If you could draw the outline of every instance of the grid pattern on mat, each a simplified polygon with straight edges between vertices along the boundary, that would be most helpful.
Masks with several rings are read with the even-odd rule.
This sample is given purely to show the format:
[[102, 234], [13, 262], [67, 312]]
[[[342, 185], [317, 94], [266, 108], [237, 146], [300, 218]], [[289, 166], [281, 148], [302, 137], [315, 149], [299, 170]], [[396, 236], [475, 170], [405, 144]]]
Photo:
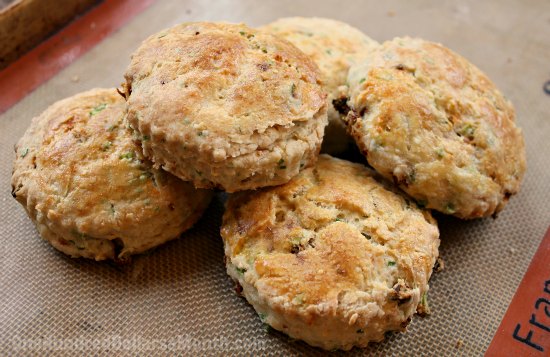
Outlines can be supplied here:
[[[103, 356], [133, 354], [168, 353], [168, 348], [181, 348], [179, 354], [322, 354], [321, 350], [290, 340], [280, 333], [266, 331], [250, 306], [234, 293], [232, 284], [224, 272], [222, 243], [218, 232], [223, 206], [223, 195], [218, 195], [200, 222], [180, 239], [135, 259], [132, 265], [123, 267], [67, 258], [40, 240], [30, 221], [9, 193], [14, 143], [23, 133], [31, 119], [55, 100], [95, 86], [115, 86], [120, 82], [130, 54], [144, 37], [174, 23], [199, 19], [238, 21], [259, 25], [279, 17], [294, 14], [336, 17], [358, 27], [379, 41], [406, 34], [442, 42], [467, 57], [489, 74], [515, 104], [519, 123], [525, 134], [528, 158], [528, 171], [521, 191], [495, 221], [491, 219], [463, 222], [452, 218], [437, 216], [441, 232], [441, 253], [447, 269], [432, 277], [429, 300], [433, 315], [426, 318], [415, 317], [406, 334], [391, 334], [385, 342], [374, 344], [364, 350], [353, 349], [352, 354], [397, 355], [480, 355], [485, 351], [550, 221], [550, 143], [550, 96], [543, 92], [543, 84], [550, 79], [550, 43], [546, 40], [550, 29], [550, 3], [533, 0], [528, 7], [511, 1], [461, 2], [461, 6], [449, 1], [438, 2], [438, 7], [427, 1], [349, 2], [337, 13], [330, 4], [291, 0], [267, 2], [261, 7], [251, 0], [235, 3], [208, 1], [158, 2], [123, 28], [27, 97], [0, 117], [0, 354], [43, 355], [45, 351], [18, 349], [24, 341], [52, 345], [55, 355], [71, 354], [76, 351], [62, 350], [61, 339], [113, 340], [112, 349], [100, 348], [91, 352]], [[77, 75], [80, 81], [71, 81]]]

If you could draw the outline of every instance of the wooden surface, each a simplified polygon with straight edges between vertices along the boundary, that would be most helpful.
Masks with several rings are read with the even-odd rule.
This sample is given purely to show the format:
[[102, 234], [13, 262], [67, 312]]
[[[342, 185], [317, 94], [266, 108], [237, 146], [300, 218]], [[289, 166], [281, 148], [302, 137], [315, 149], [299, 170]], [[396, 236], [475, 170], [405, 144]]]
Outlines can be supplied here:
[[74, 21], [0, 72], [0, 114], [31, 92], [38, 86], [52, 77], [65, 67], [77, 59], [110, 34], [117, 30], [134, 16], [149, 6], [154, 0], [106, 0], [83, 15]]
[[82, 13], [100, 1], [98, 0], [16, 0], [16, 1], [1, 2], [0, 19], [0, 69], [4, 68], [78, 15]]

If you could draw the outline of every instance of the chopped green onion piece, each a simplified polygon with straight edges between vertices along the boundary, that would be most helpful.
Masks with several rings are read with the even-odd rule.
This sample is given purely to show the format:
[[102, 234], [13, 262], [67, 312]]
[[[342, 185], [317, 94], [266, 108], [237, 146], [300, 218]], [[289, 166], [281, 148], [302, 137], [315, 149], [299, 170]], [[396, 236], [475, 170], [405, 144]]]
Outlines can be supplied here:
[[452, 214], [456, 212], [456, 208], [454, 204], [450, 202], [451, 203], [447, 203], [447, 204], [444, 208], [445, 213]]
[[267, 315], [263, 313], [259, 313], [258, 315], [260, 319], [263, 323], [265, 323], [267, 316]]
[[95, 107], [89, 112], [90, 116], [93, 116], [105, 109], [107, 105], [106, 103], [102, 103]]
[[459, 133], [463, 136], [467, 137], [469, 139], [474, 139], [475, 127], [470, 124], [468, 124], [466, 125], [460, 129]]
[[112, 142], [108, 141], [102, 144], [102, 150], [105, 151], [111, 147], [112, 146]]
[[421, 208], [425, 208], [427, 205], [427, 201], [425, 200], [418, 200], [417, 203], [418, 207]]
[[128, 152], [119, 156], [119, 159], [126, 159], [130, 160], [133, 159], [134, 155], [134, 153], [132, 152]]

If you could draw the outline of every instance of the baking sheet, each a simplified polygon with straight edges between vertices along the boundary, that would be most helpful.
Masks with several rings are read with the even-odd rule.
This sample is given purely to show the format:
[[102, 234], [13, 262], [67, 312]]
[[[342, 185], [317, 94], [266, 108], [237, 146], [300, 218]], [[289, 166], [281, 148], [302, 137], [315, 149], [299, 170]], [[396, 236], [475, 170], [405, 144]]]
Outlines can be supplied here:
[[441, 234], [441, 255], [445, 261], [445, 270], [432, 276], [429, 298], [432, 315], [426, 318], [415, 317], [405, 334], [393, 333], [385, 342], [373, 344], [367, 349], [353, 349], [352, 354], [417, 355], [480, 355], [485, 351], [550, 221], [550, 95], [544, 92], [545, 83], [550, 80], [550, 3], [546, 1], [385, 1], [296, 1], [158, 1], [128, 24], [25, 98], [0, 117], [0, 354], [41, 355], [46, 351], [61, 355], [84, 351], [98, 355], [155, 354], [320, 354], [324, 351], [288, 339], [281, 333], [266, 330], [250, 306], [234, 293], [232, 283], [225, 273], [222, 244], [218, 229], [223, 209], [223, 194], [218, 195], [200, 222], [180, 239], [134, 259], [133, 265], [121, 267], [112, 264], [69, 259], [41, 240], [23, 210], [10, 195], [13, 146], [34, 117], [56, 100], [90, 88], [116, 86], [120, 83], [131, 53], [146, 36], [178, 22], [201, 20], [224, 20], [257, 26], [283, 16], [321, 16], [339, 19], [359, 28], [379, 42], [400, 35], [418, 36], [442, 43], [465, 56], [488, 74], [516, 106], [518, 125], [523, 128], [527, 147], [528, 171], [520, 192], [497, 218], [465, 222], [438, 215]]

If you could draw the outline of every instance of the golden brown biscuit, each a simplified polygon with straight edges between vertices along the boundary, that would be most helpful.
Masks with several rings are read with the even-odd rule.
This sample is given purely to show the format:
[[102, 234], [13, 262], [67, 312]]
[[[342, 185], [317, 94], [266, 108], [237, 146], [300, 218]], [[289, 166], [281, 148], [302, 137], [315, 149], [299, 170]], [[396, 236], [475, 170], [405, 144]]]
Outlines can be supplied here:
[[210, 201], [211, 191], [199, 190], [169, 174], [153, 168], [151, 163], [139, 157], [139, 147], [135, 145], [123, 121], [125, 102], [113, 89], [94, 89], [57, 102], [33, 120], [27, 131], [16, 146], [16, 156], [12, 181], [13, 196], [22, 204], [37, 227], [41, 236], [59, 250], [73, 257], [84, 257], [98, 260], [111, 259], [124, 259], [133, 254], [140, 253], [177, 237], [196, 222]]
[[489, 216], [502, 210], [511, 195], [517, 193], [526, 168], [524, 142], [521, 130], [515, 124], [515, 115], [513, 106], [481, 71], [465, 59], [439, 44], [413, 38], [397, 38], [383, 44], [371, 53], [363, 63], [353, 66], [349, 72], [350, 94], [349, 105], [352, 110], [347, 117], [348, 129], [371, 165], [385, 177], [392, 179], [421, 205], [465, 219]]
[[321, 151], [333, 154], [340, 153], [346, 150], [352, 141], [346, 133], [345, 125], [342, 121], [341, 115], [335, 108], [333, 102], [347, 97], [347, 77], [350, 66], [355, 63], [360, 62], [378, 43], [357, 29], [345, 23], [331, 19], [311, 17], [291, 17], [279, 19], [261, 28], [282, 37], [289, 41], [313, 59], [320, 68], [323, 86], [328, 95], [328, 114], [329, 124], [326, 129]]
[[148, 38], [132, 56], [132, 61], [126, 72], [126, 92], [128, 99], [128, 122], [138, 134], [149, 139], [142, 143], [145, 156], [182, 179], [193, 182], [196, 187], [207, 188], [217, 187], [230, 192], [285, 183], [301, 169], [315, 163], [327, 120], [325, 96], [318, 82], [318, 69], [313, 61], [291, 44], [272, 35], [254, 30], [240, 24], [205, 23], [185, 23], [163, 31]]
[[369, 342], [382, 340], [386, 331], [403, 330], [421, 302], [425, 304], [429, 278], [438, 255], [439, 235], [436, 223], [429, 213], [418, 208], [415, 204], [376, 179], [374, 172], [361, 165], [321, 155], [316, 166], [305, 170], [285, 185], [252, 192], [240, 192], [229, 197], [221, 231], [225, 246], [227, 272], [242, 288], [242, 293], [253, 306], [264, 322], [296, 339], [301, 339], [312, 345], [328, 349], [340, 348], [347, 350], [355, 346], [365, 347]]

